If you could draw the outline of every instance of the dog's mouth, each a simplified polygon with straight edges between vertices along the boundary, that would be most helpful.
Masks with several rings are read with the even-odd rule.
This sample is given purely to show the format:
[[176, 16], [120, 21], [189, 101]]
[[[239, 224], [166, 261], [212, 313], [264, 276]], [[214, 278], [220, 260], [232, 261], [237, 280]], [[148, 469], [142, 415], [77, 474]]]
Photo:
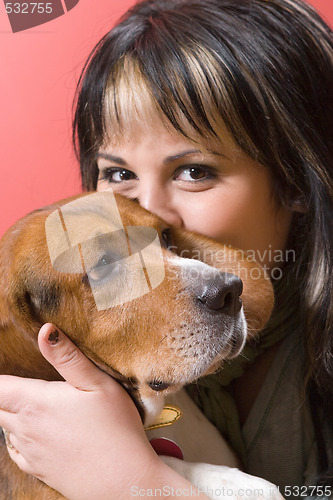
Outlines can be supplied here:
[[[222, 352], [216, 355], [214, 360], [211, 360], [206, 367], [201, 367], [201, 369], [195, 374], [194, 379], [196, 379], [206, 375], [214, 373], [221, 368], [221, 366], [225, 360], [230, 360], [238, 356], [242, 350], [244, 346], [246, 335], [242, 336], [231, 337], [229, 340], [229, 353]], [[178, 383], [174, 381], [166, 381], [159, 379], [154, 379], [145, 383], [152, 390], [156, 392], [160, 392], [164, 391], [173, 392], [173, 389], [180, 385], [182, 385], [193, 382], [192, 378], [186, 381], [182, 380], [182, 381]]]
[[[118, 371], [113, 368], [98, 357], [96, 354], [89, 352], [84, 348], [79, 346], [85, 354], [98, 368], [121, 384], [128, 392], [133, 392], [139, 389], [139, 385], [138, 381], [134, 378], [127, 377]], [[146, 385], [151, 389], [156, 392], [161, 392], [170, 388], [170, 387], [174, 385], [173, 383], [155, 379], [151, 381], [146, 382]]]
[[[129, 393], [133, 393], [141, 389], [144, 385], [156, 393], [167, 392], [172, 392], [178, 387], [185, 385], [202, 376], [216, 372], [221, 366], [226, 359], [230, 360], [239, 355], [243, 348], [247, 334], [240, 335], [238, 331], [238, 334], [230, 336], [227, 341], [227, 345], [219, 346], [221, 349], [205, 349], [205, 356], [202, 350], [200, 359], [202, 362], [197, 365], [196, 361], [200, 357], [195, 353], [196, 357], [189, 357], [186, 368], [187, 376], [184, 376], [184, 372], [177, 374], [177, 369], [170, 373], [171, 377], [164, 378], [159, 376], [150, 378], [146, 380], [138, 380], [135, 376], [131, 377], [120, 372], [114, 368], [89, 349], [82, 345], [77, 345], [85, 354], [98, 368], [121, 384]], [[209, 356], [208, 351], [212, 351]], [[205, 344], [205, 338], [202, 343]], [[187, 347], [187, 351], [191, 350]]]

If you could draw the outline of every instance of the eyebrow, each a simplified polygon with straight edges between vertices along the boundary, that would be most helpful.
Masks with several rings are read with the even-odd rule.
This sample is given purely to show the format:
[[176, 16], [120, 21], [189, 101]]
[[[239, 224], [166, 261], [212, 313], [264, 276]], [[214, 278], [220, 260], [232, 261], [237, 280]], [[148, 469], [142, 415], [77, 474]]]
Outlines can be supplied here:
[[[192, 149], [194, 150], [189, 150], [182, 152], [181, 153], [169, 156], [164, 159], [164, 163], [169, 163], [190, 155], [197, 154], [201, 154], [204, 152], [198, 149]], [[222, 154], [214, 151], [208, 150], [207, 150], [209, 153], [215, 155], [224, 157], [226, 156]]]
[[121, 158], [107, 153], [99, 152], [96, 156], [96, 161], [98, 158], [102, 158], [113, 162], [117, 164], [122, 166], [126, 166], [127, 164], [125, 160]]
[[[177, 154], [166, 157], [163, 161], [165, 164], [173, 162], [190, 155], [198, 154], [202, 154], [202, 151], [199, 149], [192, 149]], [[101, 158], [111, 161], [121, 166], [127, 166], [127, 162], [123, 158], [112, 155], [107, 153], [100, 152], [96, 154], [96, 159]], [[215, 152], [216, 151], [207, 150], [210, 154], [218, 156], [227, 157], [221, 153]]]

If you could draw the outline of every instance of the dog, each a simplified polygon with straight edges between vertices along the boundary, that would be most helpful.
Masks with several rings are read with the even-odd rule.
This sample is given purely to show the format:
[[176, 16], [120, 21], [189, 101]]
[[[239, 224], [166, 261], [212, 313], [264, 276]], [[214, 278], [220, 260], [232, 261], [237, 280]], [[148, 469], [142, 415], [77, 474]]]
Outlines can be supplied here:
[[[111, 192], [80, 194], [30, 213], [9, 229], [0, 241], [0, 373], [49, 380], [62, 379], [40, 353], [37, 344], [37, 334], [43, 323], [50, 322], [56, 325], [100, 368], [120, 382], [130, 394], [140, 413], [145, 427], [151, 427], [163, 408], [165, 399], [199, 377], [216, 371], [223, 361], [239, 355], [247, 339], [258, 335], [270, 316], [274, 301], [271, 283], [260, 266], [239, 252], [203, 236], [172, 227], [130, 200]], [[4, 438], [0, 448], [0, 500], [56, 500], [64, 497], [36, 479], [20, 471], [10, 459]], [[167, 457], [166, 462], [196, 484], [197, 480], [190, 463]], [[225, 473], [238, 482], [244, 473], [225, 467]], [[212, 439], [223, 441], [214, 428]], [[257, 478], [259, 484], [268, 487], [269, 483]]]

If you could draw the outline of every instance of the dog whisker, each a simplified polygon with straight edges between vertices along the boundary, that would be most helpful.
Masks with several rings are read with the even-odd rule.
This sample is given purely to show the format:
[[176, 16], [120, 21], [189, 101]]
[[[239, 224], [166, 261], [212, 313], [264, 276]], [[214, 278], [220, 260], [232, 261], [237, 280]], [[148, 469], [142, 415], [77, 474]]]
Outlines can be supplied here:
[[[162, 343], [167, 337], [167, 335], [165, 335], [160, 341], [158, 344], [158, 348]], [[173, 337], [172, 338], [173, 340], [177, 340]]]

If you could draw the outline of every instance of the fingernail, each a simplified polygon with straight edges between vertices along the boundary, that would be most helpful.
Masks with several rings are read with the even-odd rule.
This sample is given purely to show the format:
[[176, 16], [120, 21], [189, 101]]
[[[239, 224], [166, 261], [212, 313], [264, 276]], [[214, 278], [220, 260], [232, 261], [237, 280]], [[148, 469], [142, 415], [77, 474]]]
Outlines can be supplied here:
[[59, 341], [59, 337], [60, 333], [55, 327], [49, 334], [48, 339], [47, 339], [50, 344], [53, 345], [57, 344]]

